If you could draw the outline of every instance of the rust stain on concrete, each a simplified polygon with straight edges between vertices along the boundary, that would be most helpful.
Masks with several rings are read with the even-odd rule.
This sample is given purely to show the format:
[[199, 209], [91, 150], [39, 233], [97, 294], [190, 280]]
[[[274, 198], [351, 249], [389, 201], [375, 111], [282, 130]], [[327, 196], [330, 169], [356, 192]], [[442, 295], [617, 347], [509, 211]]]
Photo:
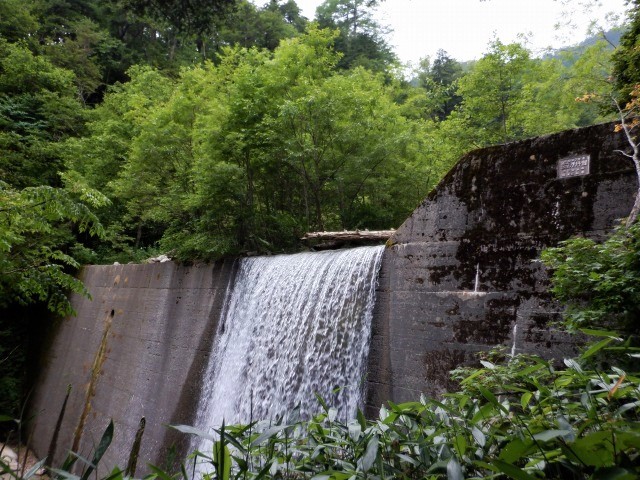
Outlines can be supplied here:
[[84, 406], [74, 433], [72, 447], [72, 451], [78, 452], [87, 417], [91, 410], [91, 399], [96, 395], [96, 389], [99, 377], [103, 374], [103, 365], [106, 358], [107, 348], [107, 342], [111, 328], [114, 312], [112, 309], [106, 316], [104, 320], [104, 328], [100, 344], [95, 356], [91, 370], [91, 375], [89, 383], [86, 388]]

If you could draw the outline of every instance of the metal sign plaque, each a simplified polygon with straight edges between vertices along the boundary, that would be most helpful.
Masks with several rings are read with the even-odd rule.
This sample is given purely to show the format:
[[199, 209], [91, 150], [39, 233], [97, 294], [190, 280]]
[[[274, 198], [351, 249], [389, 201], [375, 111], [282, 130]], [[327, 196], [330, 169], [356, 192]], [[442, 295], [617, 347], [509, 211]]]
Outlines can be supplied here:
[[590, 154], [584, 154], [582, 155], [576, 155], [558, 160], [557, 171], [557, 178], [566, 178], [578, 176], [584, 176], [590, 173]]

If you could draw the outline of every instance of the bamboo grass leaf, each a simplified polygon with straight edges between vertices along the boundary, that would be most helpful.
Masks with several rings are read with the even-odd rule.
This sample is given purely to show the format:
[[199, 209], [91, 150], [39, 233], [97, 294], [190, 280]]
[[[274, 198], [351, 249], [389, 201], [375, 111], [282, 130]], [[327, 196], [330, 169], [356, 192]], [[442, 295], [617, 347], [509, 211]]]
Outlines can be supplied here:
[[204, 431], [192, 426], [184, 425], [168, 425], [169, 427], [178, 431], [182, 433], [188, 434], [192, 434], [197, 436], [208, 440], [215, 441], [216, 439], [214, 436]]
[[51, 468], [53, 469], [49, 469], [49, 471], [55, 474], [59, 477], [68, 480], [80, 480], [80, 477], [69, 472], [61, 469], [55, 469]]
[[503, 412], [503, 413], [508, 414], [508, 410], [499, 402], [498, 401], [494, 394], [491, 392], [486, 388], [479, 384], [478, 388], [482, 395], [493, 405]]
[[499, 460], [495, 460], [491, 463], [495, 466], [502, 472], [511, 478], [515, 480], [534, 480], [537, 479], [522, 469], [516, 466], [506, 462]]
[[464, 480], [464, 475], [460, 464], [455, 457], [451, 457], [451, 458], [447, 464], [447, 480]]
[[88, 480], [90, 475], [99, 463], [102, 457], [108, 448], [111, 443], [113, 438], [114, 428], [113, 421], [110, 422], [102, 436], [100, 441], [94, 453], [91, 463], [87, 469], [82, 476], [80, 480]]
[[364, 472], [368, 472], [374, 463], [378, 454], [379, 440], [378, 436], [374, 435], [369, 441], [366, 448], [365, 452], [362, 458], [360, 459], [359, 464], [360, 469]]
[[41, 469], [45, 464], [46, 458], [43, 458], [34, 465], [26, 472], [22, 478], [23, 480], [27, 480], [35, 475], [37, 471]]
[[568, 440], [568, 439], [576, 436], [572, 430], [556, 429], [547, 430], [537, 433], [532, 437], [535, 439], [543, 442], [547, 442], [559, 437], [563, 438], [564, 440]]
[[148, 466], [152, 473], [156, 475], [160, 480], [175, 480], [175, 479], [165, 472], [165, 471], [158, 467], [152, 464], [148, 464]]
[[607, 337], [592, 345], [584, 352], [581, 354], [580, 358], [585, 359], [590, 357], [604, 348], [615, 340], [613, 337]]
[[274, 426], [267, 429], [263, 432], [251, 443], [251, 447], [253, 447], [261, 444], [275, 435], [289, 427], [289, 425], [280, 425], [278, 426]]

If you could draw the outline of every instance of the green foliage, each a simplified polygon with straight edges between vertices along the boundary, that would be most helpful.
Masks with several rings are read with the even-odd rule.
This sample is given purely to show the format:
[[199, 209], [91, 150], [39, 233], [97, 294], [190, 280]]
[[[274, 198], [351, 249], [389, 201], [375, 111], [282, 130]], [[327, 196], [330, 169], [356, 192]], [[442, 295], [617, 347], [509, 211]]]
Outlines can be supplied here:
[[567, 306], [566, 321], [569, 328], [600, 328], [607, 325], [626, 334], [638, 334], [640, 324], [640, 227], [637, 223], [628, 228], [620, 228], [603, 243], [583, 238], [574, 238], [561, 243], [559, 247], [546, 250], [542, 255], [542, 260], [553, 272], [551, 290], [557, 298]]
[[107, 191], [118, 213], [107, 225], [124, 224], [123, 234], [137, 239], [135, 247], [157, 243], [181, 259], [210, 258], [240, 251], [271, 251], [295, 248], [298, 238], [307, 230], [355, 228], [388, 228], [401, 222], [448, 166], [438, 160], [427, 161], [423, 152], [425, 121], [406, 119], [401, 108], [393, 101], [394, 92], [381, 78], [362, 68], [340, 74], [335, 68], [340, 57], [331, 47], [335, 33], [310, 27], [306, 34], [283, 42], [273, 53], [265, 50], [235, 48], [226, 50], [218, 65], [208, 64], [183, 70], [175, 82], [152, 69], [132, 69], [130, 82], [112, 89], [94, 113], [88, 126], [91, 136], [67, 142], [68, 165], [85, 177], [92, 186]]
[[562, 77], [567, 75], [560, 62], [551, 60], [543, 61], [531, 58], [529, 51], [519, 44], [504, 44], [496, 40], [490, 47], [490, 52], [477, 62], [468, 74], [459, 79], [458, 95], [462, 97], [462, 102], [451, 117], [451, 123], [459, 129], [461, 135], [475, 146], [483, 146], [507, 142], [572, 127], [573, 116], [566, 118], [562, 116], [566, 111], [559, 103], [564, 96], [558, 91], [564, 83]]
[[[427, 87], [428, 96], [423, 100], [415, 98], [431, 116], [436, 115], [446, 120], [440, 123], [457, 138], [457, 142], [479, 147], [511, 141], [609, 120], [598, 105], [575, 101], [589, 91], [606, 96], [612, 87], [609, 80], [611, 47], [601, 40], [583, 51], [579, 58], [571, 58], [564, 62], [554, 58], [538, 59], [532, 58], [529, 51], [520, 44], [504, 45], [498, 39], [490, 45], [489, 52], [472, 66], [468, 72], [456, 80], [458, 86], [454, 97], [449, 89], [430, 86], [434, 82], [422, 71], [417, 79]], [[456, 101], [457, 106], [447, 118], [442, 115], [449, 111], [446, 102]]]
[[200, 34], [211, 33], [215, 25], [215, 20], [219, 17], [223, 16], [226, 12], [235, 2], [234, 0], [191, 0], [187, 1], [165, 0], [128, 0], [127, 7], [139, 14], [143, 15], [148, 14], [157, 19], [168, 22], [170, 26], [181, 32]]
[[337, 66], [342, 69], [350, 69], [360, 66], [378, 72], [385, 72], [397, 63], [397, 58], [384, 38], [385, 30], [373, 17], [375, 10], [382, 0], [326, 0], [316, 9], [316, 18], [319, 25], [323, 28], [337, 29], [339, 34], [335, 42], [335, 49], [343, 54]]
[[[550, 478], [605, 478], [614, 472], [622, 478], [634, 478], [639, 474], [638, 463], [640, 452], [640, 378], [617, 369], [607, 372], [583, 369], [584, 359], [566, 360], [567, 369], [556, 369], [549, 363], [537, 357], [517, 357], [503, 365], [485, 362], [483, 368], [457, 372], [462, 380], [462, 390], [439, 401], [430, 399], [383, 407], [378, 418], [367, 421], [359, 411], [357, 418], [345, 423], [339, 420], [336, 410], [329, 407], [320, 399], [324, 411], [308, 421], [259, 422], [249, 425], [226, 426], [217, 431], [218, 438], [189, 427], [174, 427], [186, 433], [194, 433], [213, 440], [213, 452], [195, 452], [195, 461], [211, 464], [217, 478], [312, 478], [321, 479], [378, 478], [418, 479], [427, 478], [501, 478], [505, 475], [517, 479]], [[229, 449], [232, 468], [222, 475], [219, 465], [221, 448]]]
[[33, 13], [33, 6], [20, 0], [7, 0], [0, 3], [0, 36], [11, 42], [16, 42], [27, 39], [30, 33], [36, 30], [38, 26], [37, 20]]
[[[615, 53], [610, 44], [601, 39], [587, 48], [577, 56], [571, 56], [564, 61], [570, 60], [571, 64], [561, 95], [565, 97], [560, 107], [577, 121], [578, 126], [588, 125], [613, 119], [608, 113], [611, 108], [610, 96], [612, 92], [612, 85], [610, 77], [612, 69], [612, 57]], [[578, 100], [586, 94], [605, 100], [606, 105], [596, 102], [584, 102]]]
[[13, 303], [27, 304], [39, 301], [45, 302], [49, 310], [59, 315], [70, 315], [72, 309], [66, 295], [68, 291], [87, 294], [81, 282], [73, 277], [67, 269], [80, 266], [64, 249], [70, 241], [65, 224], [72, 224], [77, 231], [99, 236], [103, 233], [101, 225], [89, 208], [104, 205], [106, 200], [101, 194], [83, 186], [72, 177], [66, 177], [67, 188], [59, 189], [46, 186], [28, 187], [21, 190], [14, 189], [4, 182], [0, 182], [0, 294], [0, 307], [6, 307]]
[[19, 190], [0, 180], [0, 389], [3, 393], [0, 402], [0, 411], [16, 415], [20, 408], [27, 388], [25, 384], [27, 356], [39, 339], [40, 330], [31, 327], [41, 324], [37, 320], [48, 316], [42, 305], [55, 315], [66, 316], [74, 313], [67, 296], [72, 292], [88, 295], [84, 285], [73, 275], [79, 266], [79, 260], [86, 258], [88, 250], [75, 240], [74, 235], [101, 236], [103, 232], [102, 226], [91, 209], [105, 204], [106, 199], [96, 191], [89, 189], [71, 174], [62, 177], [66, 188], [55, 188], [47, 186], [29, 187]]
[[619, 47], [613, 56], [613, 74], [615, 78], [616, 86], [623, 99], [627, 99], [635, 85], [640, 84], [640, 70], [637, 68], [640, 63], [640, 1], [636, 0], [628, 0], [628, 4], [631, 6], [629, 23], [628, 28], [621, 38]]
[[[26, 354], [27, 349], [23, 347], [22, 342], [25, 337], [25, 324], [14, 324], [15, 318], [6, 318], [15, 316], [12, 312], [4, 308], [0, 310], [2, 314], [0, 318], [0, 391], [4, 393], [0, 398], [0, 411], [12, 419], [18, 417], [23, 396], [23, 377], [25, 376]], [[16, 426], [15, 424], [0, 422], [0, 434]]]
[[263, 8], [258, 8], [252, 3], [246, 0], [241, 0], [236, 6], [233, 11], [225, 17], [220, 26], [219, 31], [220, 40], [212, 46], [217, 54], [222, 53], [225, 45], [235, 45], [247, 48], [255, 47], [275, 50], [283, 39], [296, 37], [303, 32], [307, 24], [306, 18], [301, 16], [300, 10], [293, 0], [281, 5], [278, 1], [272, 0], [265, 4]]
[[478, 61], [471, 72], [460, 80], [460, 85], [458, 92], [464, 100], [460, 111], [465, 121], [471, 126], [475, 144], [490, 144], [505, 143], [518, 137], [517, 132], [513, 130], [521, 128], [516, 122], [512, 122], [512, 114], [521, 98], [524, 81], [523, 77], [533, 65], [528, 51], [518, 44], [505, 45], [496, 40], [491, 46], [488, 54]]
[[457, 93], [458, 87], [458, 79], [462, 77], [463, 71], [461, 64], [452, 58], [443, 50], [439, 50], [432, 65], [429, 58], [421, 60], [419, 69], [417, 72], [417, 82], [418, 86], [424, 89], [425, 99], [425, 114], [430, 118], [441, 121], [447, 118], [452, 112], [456, 106], [460, 104], [462, 97]]
[[82, 119], [81, 106], [77, 100], [73, 82], [74, 76], [70, 71], [57, 67], [44, 57], [35, 55], [25, 45], [10, 43], [0, 38], [0, 144], [3, 154], [0, 158], [0, 178], [18, 188], [43, 184], [59, 185], [57, 173], [63, 167], [57, 147], [57, 142], [67, 137], [77, 129]]

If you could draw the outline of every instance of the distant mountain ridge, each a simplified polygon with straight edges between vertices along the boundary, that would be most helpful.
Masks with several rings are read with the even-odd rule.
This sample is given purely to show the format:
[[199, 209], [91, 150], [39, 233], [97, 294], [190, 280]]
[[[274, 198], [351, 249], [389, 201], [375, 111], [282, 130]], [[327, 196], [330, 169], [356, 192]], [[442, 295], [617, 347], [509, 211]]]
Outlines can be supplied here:
[[619, 45], [621, 36], [624, 34], [624, 30], [621, 26], [607, 30], [606, 32], [600, 32], [594, 35], [588, 37], [580, 43], [576, 45], [563, 47], [550, 51], [541, 57], [544, 59], [556, 58], [562, 60], [565, 65], [569, 66], [587, 49], [601, 40], [605, 40], [609, 44], [612, 49]]

